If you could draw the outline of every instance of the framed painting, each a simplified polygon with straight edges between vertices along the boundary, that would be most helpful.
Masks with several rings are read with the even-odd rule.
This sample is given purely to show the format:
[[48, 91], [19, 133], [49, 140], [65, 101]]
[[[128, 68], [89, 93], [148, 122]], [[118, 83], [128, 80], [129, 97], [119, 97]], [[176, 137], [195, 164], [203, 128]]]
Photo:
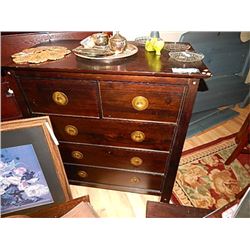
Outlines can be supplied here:
[[18, 214], [26, 214], [46, 208], [53, 205], [68, 201], [72, 198], [67, 178], [58, 148], [57, 141], [53, 133], [49, 117], [44, 115], [44, 117], [16, 120], [1, 123], [1, 149], [0, 172], [1, 217]]

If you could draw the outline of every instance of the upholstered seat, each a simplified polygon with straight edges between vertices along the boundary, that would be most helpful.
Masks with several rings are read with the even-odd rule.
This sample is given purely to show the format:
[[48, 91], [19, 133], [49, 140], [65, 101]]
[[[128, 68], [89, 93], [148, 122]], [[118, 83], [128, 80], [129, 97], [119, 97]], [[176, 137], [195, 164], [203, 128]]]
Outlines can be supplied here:
[[[207, 128], [216, 123], [215, 119], [220, 122], [228, 119], [236, 115], [237, 113], [229, 108], [226, 115], [220, 112], [219, 108], [234, 105], [239, 103], [242, 107], [248, 103], [249, 95], [249, 84], [245, 83], [249, 72], [250, 46], [250, 41], [242, 42], [240, 38], [240, 32], [187, 32], [182, 35], [179, 42], [187, 42], [191, 44], [195, 51], [205, 54], [204, 62], [212, 73], [213, 75], [211, 78], [204, 80], [206, 85], [207, 89], [198, 92], [193, 109], [193, 115], [188, 132], [188, 136], [189, 136], [202, 131], [201, 127], [198, 122], [202, 121], [203, 111], [204, 113], [204, 118], [203, 125], [207, 122]], [[206, 121], [208, 111], [215, 114], [215, 118], [211, 117]], [[195, 117], [199, 117], [199, 121], [197, 122]], [[215, 123], [210, 123], [212, 119]]]

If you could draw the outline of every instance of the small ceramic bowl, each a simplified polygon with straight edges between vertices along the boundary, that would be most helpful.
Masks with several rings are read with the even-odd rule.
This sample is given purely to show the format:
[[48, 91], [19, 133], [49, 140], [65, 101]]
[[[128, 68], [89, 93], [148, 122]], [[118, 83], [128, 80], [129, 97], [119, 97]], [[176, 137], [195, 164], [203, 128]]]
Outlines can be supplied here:
[[108, 45], [109, 38], [108, 34], [104, 33], [96, 33], [92, 35], [92, 37], [96, 46], [104, 46]]

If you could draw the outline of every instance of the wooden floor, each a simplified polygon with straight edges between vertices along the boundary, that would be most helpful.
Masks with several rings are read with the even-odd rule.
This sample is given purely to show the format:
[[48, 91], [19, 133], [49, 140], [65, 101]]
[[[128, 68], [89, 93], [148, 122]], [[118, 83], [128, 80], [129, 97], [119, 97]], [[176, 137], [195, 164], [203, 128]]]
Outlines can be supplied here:
[[[128, 218], [145, 218], [146, 204], [147, 200], [155, 201], [159, 201], [159, 197], [150, 195], [144, 195], [126, 192], [122, 192], [102, 189], [85, 187], [81, 186], [71, 185], [72, 194], [74, 198], [88, 194], [90, 197], [91, 203], [94, 208], [98, 214], [102, 218], [115, 218], [119, 217]], [[233, 109], [241, 114], [232, 119], [222, 123], [219, 125], [203, 132], [186, 140], [184, 146], [183, 151], [209, 142], [228, 135], [238, 132], [241, 126], [246, 118], [248, 113], [250, 109], [250, 105], [249, 105], [243, 109], [237, 106]]]

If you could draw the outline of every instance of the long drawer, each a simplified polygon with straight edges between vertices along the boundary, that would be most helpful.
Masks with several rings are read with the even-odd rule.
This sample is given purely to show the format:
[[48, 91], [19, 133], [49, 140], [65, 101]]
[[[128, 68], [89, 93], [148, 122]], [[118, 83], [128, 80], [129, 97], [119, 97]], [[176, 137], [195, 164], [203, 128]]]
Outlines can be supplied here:
[[173, 136], [176, 126], [172, 124], [161, 124], [145, 122], [120, 121], [100, 119], [89, 119], [70, 117], [50, 116], [55, 134], [60, 141], [76, 142], [81, 143], [116, 146], [123, 147], [129, 147], [142, 148], [156, 150], [169, 151], [173, 138]]
[[103, 113], [103, 117], [129, 119], [148, 120], [166, 122], [176, 122], [178, 116], [182, 98], [184, 94], [185, 88], [184, 86], [180, 85], [179, 86], [171, 84], [148, 83], [116, 82], [101, 81], [100, 85]]
[[72, 180], [80, 181], [84, 182], [97, 183], [115, 186], [121, 186], [137, 188], [145, 189], [160, 190], [163, 177], [159, 175], [145, 174], [141, 173], [124, 171], [98, 168], [82, 166], [70, 165], [65, 164], [65, 168], [69, 181]]
[[87, 145], [68, 143], [60, 143], [59, 147], [62, 158], [65, 163], [81, 164], [86, 165], [100, 166], [113, 168], [120, 169], [125, 169], [143, 171], [151, 172], [164, 173], [166, 161], [167, 161], [169, 154], [164, 152], [157, 152], [141, 150], [130, 149], [126, 149], [114, 147], [107, 147], [101, 146]]
[[28, 102], [32, 113], [45, 113], [56, 114], [71, 115], [80, 116], [99, 117], [98, 98], [98, 89], [97, 82], [93, 81], [70, 79], [59, 79], [24, 78], [20, 78], [21, 85], [25, 93], [26, 98]]

